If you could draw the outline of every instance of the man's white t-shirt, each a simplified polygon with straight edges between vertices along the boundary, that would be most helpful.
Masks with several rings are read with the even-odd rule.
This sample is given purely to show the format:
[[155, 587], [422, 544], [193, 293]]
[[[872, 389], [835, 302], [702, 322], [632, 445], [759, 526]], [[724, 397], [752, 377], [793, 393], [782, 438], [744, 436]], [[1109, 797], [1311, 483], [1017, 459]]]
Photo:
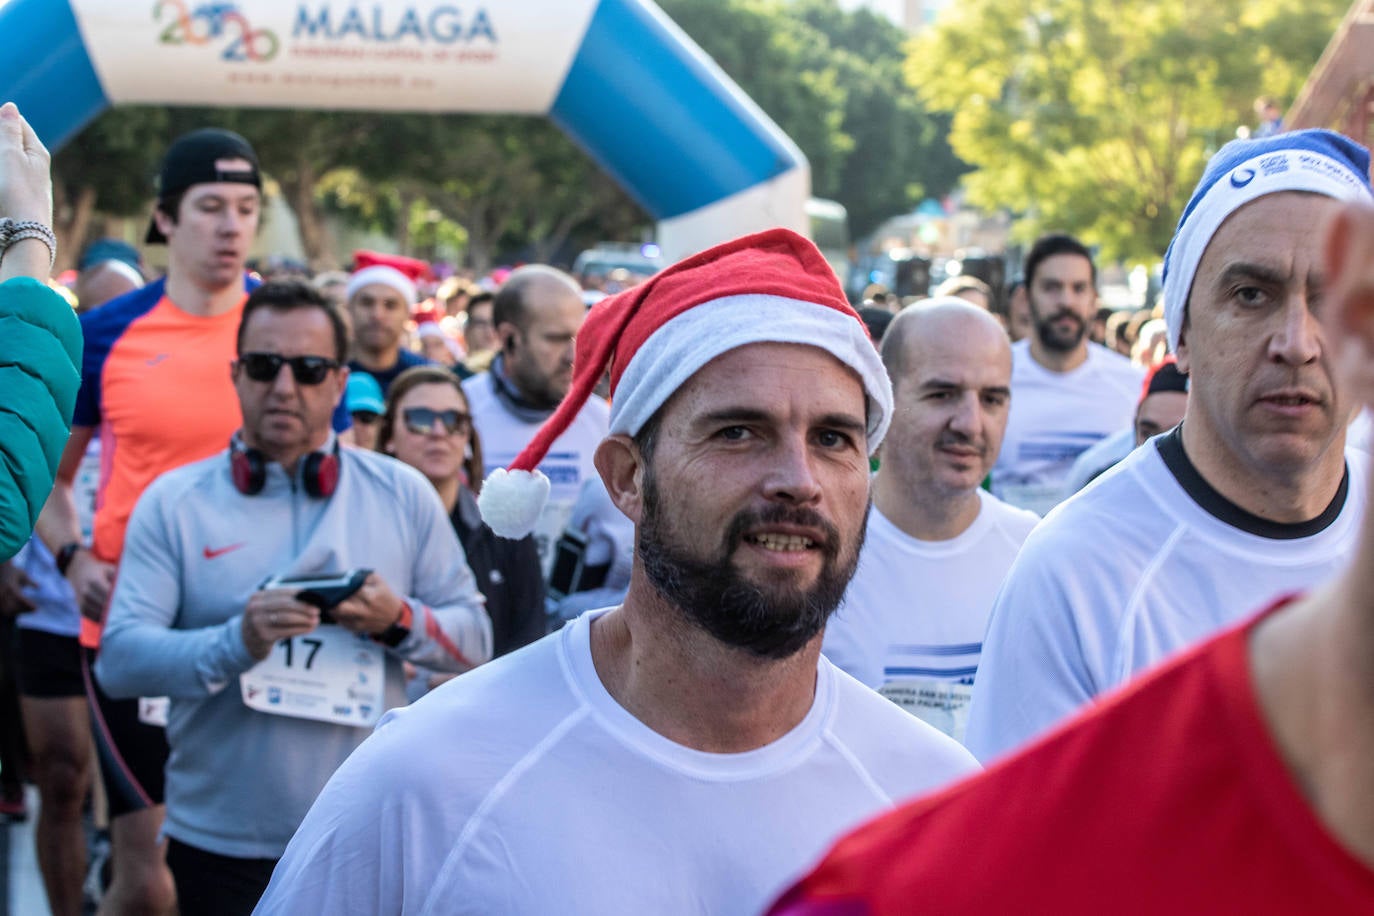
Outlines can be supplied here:
[[[549, 497], [533, 532], [545, 576], [552, 567], [554, 545], [567, 524], [584, 482], [597, 474], [593, 461], [595, 449], [609, 433], [609, 407], [605, 401], [592, 395], [567, 428], [554, 442], [538, 467], [549, 479], [551, 486]], [[532, 439], [543, 423], [524, 420], [511, 413], [498, 398], [491, 375], [489, 371], [463, 381], [475, 427], [480, 437], [485, 474], [509, 465]]]
[[985, 762], [1022, 745], [1139, 671], [1211, 635], [1286, 594], [1309, 589], [1340, 571], [1354, 551], [1366, 500], [1367, 454], [1349, 448], [1346, 452], [1348, 490], [1334, 517], [1306, 527], [1314, 532], [1297, 538], [1266, 535], [1224, 521], [1193, 498], [1166, 464], [1159, 450], [1177, 432], [1155, 437], [1045, 518], [1029, 537], [1007, 577], [993, 611], [975, 689], [966, 740], [969, 748]]
[[870, 513], [866, 539], [856, 574], [848, 588], [843, 602], [827, 626], [822, 650], [832, 663], [954, 739], [963, 741], [970, 698], [990, 612], [1003, 578], [1026, 537], [1040, 519], [1032, 513], [1012, 507], [979, 489], [980, 511], [968, 529], [953, 539], [935, 542], [916, 540], [899, 529], [875, 507]]
[[1012, 344], [1013, 362], [1011, 406], [1001, 451], [991, 474], [991, 491], [1003, 500], [1043, 515], [1069, 495], [1065, 490], [1076, 457], [1100, 440], [1132, 424], [1145, 374], [1124, 357], [1100, 345], [1088, 343], [1086, 362], [1071, 371], [1060, 373], [1043, 368], [1031, 355], [1029, 339]]
[[696, 914], [753, 916], [810, 867], [839, 835], [871, 816], [977, 769], [966, 750], [820, 659], [813, 706], [802, 722], [775, 742], [748, 753], [724, 754], [691, 750], [653, 731], [612, 699], [591, 661], [589, 634], [598, 611], [585, 614], [557, 633], [449, 682], [412, 706], [389, 716], [333, 777], [292, 841], [256, 911], [261, 914], [331, 913], [476, 914]]

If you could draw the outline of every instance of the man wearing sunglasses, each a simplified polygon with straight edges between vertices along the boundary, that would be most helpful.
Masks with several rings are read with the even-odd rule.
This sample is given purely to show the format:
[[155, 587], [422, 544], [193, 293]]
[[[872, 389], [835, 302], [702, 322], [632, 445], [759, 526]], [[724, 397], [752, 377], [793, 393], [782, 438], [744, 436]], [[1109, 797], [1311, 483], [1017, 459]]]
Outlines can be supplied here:
[[[347, 383], [345, 327], [339, 312], [306, 283], [265, 283], [245, 303], [231, 374], [244, 422], [226, 451], [159, 477], [135, 508], [96, 673], [104, 689], [114, 697], [170, 696], [168, 741], [173, 751], [166, 770], [168, 856], [182, 913], [249, 913], [301, 818], [331, 773], [364, 738], [383, 709], [405, 703], [403, 661], [439, 671], [461, 672], [490, 658], [492, 628], [452, 527], [428, 482], [412, 469], [377, 453], [339, 446], [330, 421]], [[298, 584], [264, 585], [274, 577]]]

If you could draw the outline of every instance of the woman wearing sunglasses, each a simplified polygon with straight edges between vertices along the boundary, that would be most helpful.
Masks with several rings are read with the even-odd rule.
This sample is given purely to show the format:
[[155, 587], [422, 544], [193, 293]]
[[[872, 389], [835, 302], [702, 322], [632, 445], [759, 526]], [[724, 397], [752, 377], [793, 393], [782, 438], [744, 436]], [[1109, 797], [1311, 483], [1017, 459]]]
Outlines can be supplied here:
[[543, 637], [546, 629], [545, 592], [536, 546], [531, 535], [516, 541], [499, 538], [481, 520], [475, 496], [483, 475], [480, 445], [458, 377], [447, 370], [429, 365], [406, 370], [391, 383], [376, 448], [418, 469], [434, 485], [448, 512], [486, 602], [493, 626], [493, 658]]

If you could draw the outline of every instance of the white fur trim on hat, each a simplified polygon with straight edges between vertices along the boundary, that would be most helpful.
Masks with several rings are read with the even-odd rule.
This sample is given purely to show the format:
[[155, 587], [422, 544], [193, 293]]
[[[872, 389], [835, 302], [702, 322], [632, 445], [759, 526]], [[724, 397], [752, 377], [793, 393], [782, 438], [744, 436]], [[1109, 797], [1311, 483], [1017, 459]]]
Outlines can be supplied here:
[[490, 473], [483, 483], [478, 498], [479, 509], [483, 519], [498, 536], [511, 539], [523, 538], [534, 529], [550, 491], [550, 480], [541, 472], [498, 468]]
[[1309, 149], [1295, 148], [1287, 150], [1269, 150], [1244, 161], [1214, 182], [1181, 225], [1171, 246], [1170, 263], [1163, 290], [1165, 315], [1171, 352], [1177, 352], [1188, 299], [1199, 263], [1210, 241], [1226, 219], [1242, 206], [1262, 196], [1287, 191], [1302, 191], [1320, 194], [1343, 201], [1371, 198], [1369, 189], [1345, 162]]
[[611, 400], [610, 432], [634, 436], [675, 391], [711, 360], [737, 347], [764, 342], [810, 345], [824, 350], [855, 371], [861, 379], [868, 400], [868, 443], [870, 455], [878, 448], [888, 428], [892, 412], [892, 388], [880, 358], [861, 321], [837, 309], [810, 302], [762, 294], [744, 294], [713, 300], [686, 310], [655, 330], [636, 352], [618, 381]]
[[403, 273], [395, 268], [384, 265], [373, 265], [355, 272], [351, 276], [346, 287], [345, 298], [351, 301], [355, 294], [365, 286], [376, 284], [384, 285], [396, 291], [411, 306], [415, 305], [417, 298], [417, 289], [415, 283]]

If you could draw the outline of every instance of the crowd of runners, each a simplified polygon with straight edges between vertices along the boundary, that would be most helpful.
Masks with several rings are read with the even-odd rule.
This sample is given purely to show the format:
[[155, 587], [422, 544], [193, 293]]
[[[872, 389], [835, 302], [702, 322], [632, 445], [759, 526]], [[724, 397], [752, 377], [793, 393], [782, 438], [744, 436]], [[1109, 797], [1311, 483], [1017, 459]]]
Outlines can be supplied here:
[[[258, 156], [238, 134], [210, 127], [175, 139], [164, 156], [145, 244], [166, 246], [166, 275], [152, 278], [134, 246], [111, 239], [89, 245], [62, 296], [36, 301], [55, 244], [33, 202], [47, 193], [47, 157], [10, 106], [0, 121], [0, 328], [61, 323], [33, 310], [79, 314], [81, 374], [43, 396], [9, 383], [0, 410], [47, 439], [22, 455], [12, 432], [0, 446], [30, 513], [0, 578], [5, 665], [4, 813], [30, 817], [51, 913], [755, 913], [1374, 912], [1374, 633], [1367, 406], [1374, 404], [1374, 208], [1368, 150], [1330, 131], [1281, 132], [1228, 144], [1211, 159], [1167, 251], [1161, 305], [1135, 314], [1101, 309], [1094, 252], [1068, 233], [1040, 237], [1007, 290], [957, 282], [912, 302], [851, 302], [813, 244], [781, 228], [731, 240], [646, 277], [578, 278], [547, 264], [441, 277], [424, 261], [359, 251], [349, 271], [316, 274], [248, 264], [264, 203]], [[61, 375], [58, 349], [37, 370], [6, 353], [31, 337], [0, 334], [0, 371]], [[37, 811], [25, 809], [23, 779], [38, 786]]]

